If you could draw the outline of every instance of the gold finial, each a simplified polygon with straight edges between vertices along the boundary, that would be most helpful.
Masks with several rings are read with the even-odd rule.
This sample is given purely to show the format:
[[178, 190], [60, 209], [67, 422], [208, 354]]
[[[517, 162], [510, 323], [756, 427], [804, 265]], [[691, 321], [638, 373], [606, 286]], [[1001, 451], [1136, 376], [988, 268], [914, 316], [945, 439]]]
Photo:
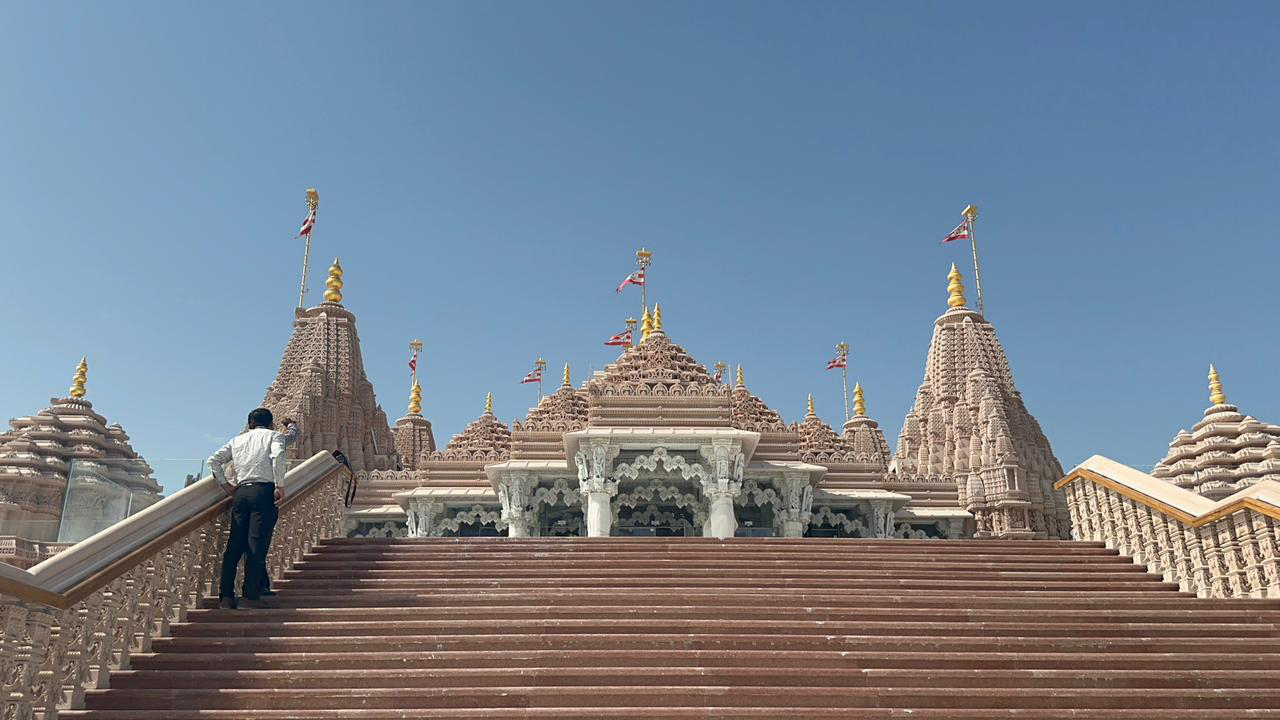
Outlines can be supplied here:
[[570, 364], [566, 363], [564, 366], [563, 377], [563, 386], [571, 387], [570, 368]]
[[333, 264], [329, 269], [329, 276], [325, 283], [326, 289], [324, 297], [327, 302], [334, 303], [341, 303], [343, 298], [342, 293], [343, 283], [342, 278], [343, 274], [343, 270], [339, 263], [339, 259], [335, 257]]
[[864, 394], [862, 389], [860, 383], [855, 383], [854, 394], [854, 413], [856, 417], [865, 417], [866, 413], [865, 414]]
[[308, 188], [306, 191], [306, 202], [310, 211], [314, 212], [318, 206], [318, 194], [315, 188]]
[[653, 326], [652, 331], [659, 332], [663, 331], [662, 322], [662, 316], [659, 304], [655, 303], [653, 318]]
[[1210, 400], [1213, 405], [1221, 405], [1227, 403], [1227, 399], [1224, 393], [1220, 377], [1213, 364], [1210, 365], [1208, 378], [1210, 382]]
[[652, 253], [644, 248], [642, 248], [636, 252], [636, 256], [638, 264], [642, 269], [648, 265], [651, 260]]
[[641, 341], [645, 340], [652, 331], [653, 329], [652, 319], [647, 307], [646, 307], [642, 315], [641, 328]]
[[411, 388], [410, 399], [408, 407], [409, 414], [414, 415], [421, 415], [421, 389], [419, 384], [415, 381]]
[[963, 216], [970, 221], [975, 220], [978, 214], [978, 206], [975, 204], [967, 204], [962, 213]]
[[962, 281], [963, 278], [953, 262], [948, 277], [949, 282], [948, 289], [950, 295], [948, 301], [948, 306], [952, 308], [964, 307], [966, 303]]
[[86, 394], [86, 385], [88, 367], [86, 358], [82, 357], [76, 369], [73, 379], [73, 383], [69, 391], [70, 396], [77, 399], [83, 398]]
[[808, 416], [816, 416], [814, 405], [813, 397], [811, 393], [808, 395], [807, 412]]
[[727, 369], [727, 365], [722, 361], [718, 361], [714, 366], [717, 372], [717, 382], [721, 382], [722, 380], [725, 369]]
[[493, 397], [491, 392], [487, 393], [485, 408], [484, 413], [492, 415], [493, 410]]
[[739, 387], [745, 387], [743, 369], [741, 365], [738, 365], [736, 371], [736, 385]]

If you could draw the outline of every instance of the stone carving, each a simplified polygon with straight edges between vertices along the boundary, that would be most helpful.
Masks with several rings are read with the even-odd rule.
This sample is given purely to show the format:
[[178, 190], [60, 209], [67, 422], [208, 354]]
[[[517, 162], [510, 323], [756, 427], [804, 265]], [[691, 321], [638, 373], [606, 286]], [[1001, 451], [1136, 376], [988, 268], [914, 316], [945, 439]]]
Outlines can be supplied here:
[[835, 512], [828, 506], [823, 506], [811, 515], [810, 524], [815, 527], [828, 526], [842, 530], [846, 536], [866, 538], [876, 537], [875, 533], [864, 525], [859, 517], [851, 517], [845, 512]]
[[[106, 418], [94, 411], [92, 403], [84, 399], [83, 384], [79, 383], [79, 396], [51, 400], [51, 405], [32, 416], [10, 420], [10, 429], [0, 435], [0, 535], [15, 536], [15, 545], [79, 541], [160, 500], [160, 488], [145, 460], [131, 447], [129, 435], [117, 424], [108, 425]], [[42, 558], [0, 551], [0, 560], [25, 568]]]
[[1171, 443], [1168, 454], [1154, 468], [1151, 475], [1215, 500], [1219, 500], [1264, 480], [1280, 480], [1280, 426], [1262, 422], [1240, 413], [1238, 407], [1227, 402], [1216, 370], [1211, 367], [1211, 388], [1216, 388], [1209, 407], [1204, 411], [1202, 419], [1194, 425], [1191, 432], [1180, 430]]
[[532, 500], [533, 490], [536, 480], [529, 475], [506, 475], [499, 481], [497, 489], [501, 511], [501, 520], [507, 525], [509, 537], [528, 537], [531, 526], [537, 527], [537, 506]]
[[[891, 470], [903, 474], [942, 475], [954, 478], [964, 508], [975, 515], [979, 537], [1065, 537], [1070, 533], [1065, 498], [1052, 487], [1063, 471], [1038, 423], [1027, 410], [1013, 382], [1008, 361], [993, 328], [981, 315], [964, 306], [962, 296], [936, 323], [925, 366], [925, 378], [905, 419]], [[981, 484], [981, 495], [973, 495], [974, 478]]]
[[506, 425], [497, 419], [490, 408], [486, 408], [485, 412], [451, 440], [444, 451], [431, 452], [424, 457], [422, 461], [474, 461], [499, 462], [510, 459], [511, 447], [511, 431]]
[[588, 401], [585, 392], [564, 384], [556, 392], [542, 398], [537, 407], [532, 410], [524, 421], [515, 421], [512, 426], [512, 431], [541, 432], [569, 432], [586, 428], [588, 418]]
[[372, 385], [366, 377], [354, 315], [339, 303], [325, 302], [315, 307], [296, 310], [292, 334], [285, 349], [276, 379], [267, 389], [263, 403], [278, 418], [291, 417], [299, 422], [301, 435], [292, 452], [294, 457], [304, 458], [322, 450], [341, 450], [355, 471], [395, 468], [396, 444], [384, 412], [377, 403]]

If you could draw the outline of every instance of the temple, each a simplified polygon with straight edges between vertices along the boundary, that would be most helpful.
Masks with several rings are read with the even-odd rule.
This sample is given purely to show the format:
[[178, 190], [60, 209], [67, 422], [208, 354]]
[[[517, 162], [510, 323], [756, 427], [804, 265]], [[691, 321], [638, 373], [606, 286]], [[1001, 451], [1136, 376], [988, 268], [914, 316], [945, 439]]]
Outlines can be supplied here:
[[407, 414], [390, 427], [364, 372], [353, 314], [342, 305], [342, 268], [334, 261], [323, 304], [298, 312], [276, 381], [267, 389], [265, 404], [279, 416], [295, 416], [304, 428], [299, 458], [326, 446], [342, 450], [356, 472], [359, 490], [346, 522], [351, 536], [509, 535], [514, 536], [739, 536], [913, 538], [1061, 538], [1070, 535], [1065, 501], [1051, 486], [1063, 473], [1040, 427], [1024, 405], [993, 327], [966, 304], [961, 274], [953, 266], [948, 276], [948, 310], [935, 321], [923, 381], [893, 453], [878, 423], [866, 411], [866, 393], [860, 384], [854, 388], [854, 412], [838, 431], [817, 416], [811, 396], [806, 416], [790, 424], [750, 390], [741, 367], [733, 384], [721, 382], [671, 337], [659, 305], [643, 315], [639, 342], [624, 348], [618, 360], [575, 385], [567, 365], [560, 385], [522, 418], [505, 423], [495, 413], [491, 394], [480, 416], [438, 450], [430, 421], [422, 414], [422, 387], [413, 378]]
[[1168, 454], [1154, 467], [1153, 476], [1214, 500], [1220, 500], [1265, 480], [1280, 480], [1280, 426], [1266, 423], [1240, 413], [1238, 407], [1228, 403], [1218, 371], [1210, 364], [1209, 373], [1210, 405], [1203, 413], [1203, 418], [1192, 427], [1192, 431], [1180, 430], [1170, 444]]
[[25, 568], [32, 566], [71, 544], [86, 538], [160, 500], [160, 487], [147, 463], [131, 447], [127, 433], [117, 424], [108, 425], [106, 418], [94, 411], [92, 403], [85, 399], [88, 368], [87, 360], [80, 360], [67, 397], [50, 399], [51, 405], [32, 416], [10, 420], [10, 430], [0, 435], [0, 561]]

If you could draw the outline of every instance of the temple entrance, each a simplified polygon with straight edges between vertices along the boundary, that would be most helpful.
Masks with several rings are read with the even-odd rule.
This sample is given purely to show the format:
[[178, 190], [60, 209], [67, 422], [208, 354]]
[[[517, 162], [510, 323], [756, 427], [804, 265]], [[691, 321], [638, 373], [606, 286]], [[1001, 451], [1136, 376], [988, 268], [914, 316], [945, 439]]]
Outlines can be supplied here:
[[614, 530], [614, 535], [626, 537], [678, 537], [695, 536], [699, 534], [695, 530], [692, 513], [683, 508], [661, 506], [650, 504], [643, 507], [630, 508], [626, 507], [620, 508]]
[[562, 504], [555, 505], [543, 505], [538, 516], [539, 530], [538, 535], [545, 537], [571, 537], [586, 536], [586, 530], [580, 505], [567, 506]]
[[752, 504], [740, 505], [735, 508], [738, 524], [735, 536], [740, 537], [773, 537], [779, 534], [774, 524], [774, 508], [772, 504], [762, 505]]
[[490, 523], [469, 522], [459, 524], [457, 530], [454, 534], [458, 537], [497, 537], [503, 535], [494, 524]]

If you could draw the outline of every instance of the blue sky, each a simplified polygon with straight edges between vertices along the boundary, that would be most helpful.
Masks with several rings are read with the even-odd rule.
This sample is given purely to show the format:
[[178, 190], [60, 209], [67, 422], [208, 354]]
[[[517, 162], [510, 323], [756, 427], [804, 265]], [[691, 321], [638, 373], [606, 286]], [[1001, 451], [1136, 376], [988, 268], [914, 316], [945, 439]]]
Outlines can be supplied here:
[[[852, 343], [851, 371], [892, 442], [920, 381], [933, 319], [945, 309], [947, 268], [955, 260], [969, 277], [966, 247], [938, 245], [966, 202], [977, 202], [987, 304], [1024, 397], [1067, 468], [1096, 451], [1135, 466], [1155, 463], [1176, 431], [1195, 422], [1207, 404], [1206, 365], [1217, 362], [1230, 399], [1261, 420], [1280, 421], [1275, 321], [1280, 97], [1274, 39], [1280, 20], [1278, 3], [703, 2], [183, 3], [0, 3], [0, 237], [4, 250], [5, 351], [0, 356], [0, 416], [29, 415], [65, 392], [79, 356], [90, 356], [89, 400], [125, 427], [171, 489], [241, 423], [275, 375], [296, 302], [302, 247], [292, 236], [305, 213], [302, 190], [315, 185], [322, 196], [313, 259], [341, 256], [370, 379], [393, 421], [407, 402], [407, 341], [422, 337], [424, 408], [442, 444], [480, 412], [487, 390], [507, 422], [536, 402], [536, 390], [517, 384], [536, 357], [573, 364], [576, 380], [614, 357], [601, 343], [641, 304], [636, 292], [613, 293], [641, 244], [654, 251], [650, 297], [662, 303], [668, 332], [702, 362], [743, 363], [749, 386], [791, 421], [800, 418], [809, 391], [827, 422], [841, 422], [839, 377], [822, 369], [838, 340]], [[314, 274], [309, 299], [318, 303], [322, 276]]]

